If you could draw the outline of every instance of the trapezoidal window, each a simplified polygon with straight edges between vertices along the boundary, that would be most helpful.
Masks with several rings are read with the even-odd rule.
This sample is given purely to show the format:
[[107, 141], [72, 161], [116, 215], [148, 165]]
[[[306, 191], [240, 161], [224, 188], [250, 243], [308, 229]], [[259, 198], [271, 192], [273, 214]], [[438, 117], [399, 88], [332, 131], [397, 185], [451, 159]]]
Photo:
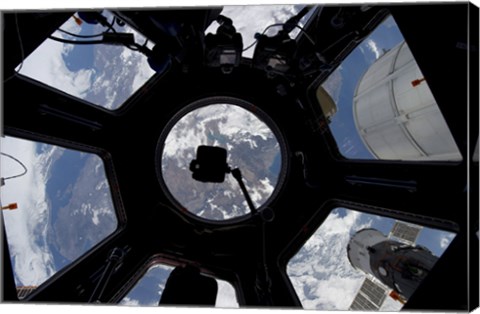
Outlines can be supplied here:
[[425, 227], [385, 217], [360, 212], [343, 208], [335, 208], [322, 224], [290, 260], [287, 266], [287, 273], [304, 309], [328, 310], [399, 311], [429, 272], [455, 237], [455, 233]]
[[[157, 264], [150, 267], [143, 276], [130, 291], [120, 302], [119, 305], [134, 306], [158, 306], [169, 277], [174, 268], [175, 267], [163, 264]], [[215, 278], [218, 288], [215, 305], [216, 308], [238, 308], [239, 306], [234, 287], [229, 282]]]
[[323, 110], [340, 153], [346, 158], [359, 159], [404, 160], [413, 161], [461, 161], [462, 157], [433, 95], [410, 50], [392, 16], [390, 16], [375, 29], [340, 65], [317, 90], [317, 98]]
[[[306, 5], [300, 4], [294, 5], [245, 5], [237, 6], [233, 5], [224, 7], [221, 14], [233, 20], [233, 25], [242, 36], [243, 42], [243, 49], [242, 56], [248, 58], [252, 58], [253, 56], [256, 44], [255, 33], [261, 33], [270, 36], [276, 35], [286, 21], [300, 12]], [[304, 26], [312, 15], [314, 10], [312, 8], [299, 22], [300, 27]], [[206, 30], [205, 34], [210, 33], [215, 34], [219, 24], [214, 21]], [[300, 32], [299, 27], [290, 33], [290, 38], [296, 38]]]
[[228, 156], [227, 161], [230, 167], [240, 169], [243, 177], [243, 181], [256, 209], [266, 205], [276, 195], [278, 188], [283, 182], [285, 174], [285, 144], [277, 127], [258, 107], [239, 99], [227, 97], [211, 97], [194, 102], [172, 119], [159, 140], [157, 150], [157, 173], [161, 186], [174, 204], [181, 210], [185, 209], [194, 216], [214, 221], [222, 221], [245, 216], [251, 212], [246, 200], [238, 183], [231, 174], [226, 175], [222, 183], [199, 182], [193, 179], [190, 164], [196, 157], [197, 148], [201, 145], [220, 147], [226, 149]]
[[113, 203], [109, 184], [102, 159], [95, 154], [68, 149], [58, 146], [11, 137], [1, 138], [1, 172], [6, 184], [1, 187], [1, 197], [2, 207], [8, 207], [2, 213], [18, 297], [22, 298], [63, 268], [67, 266], [105, 239], [116, 230], [118, 225], [116, 212]]
[[[113, 110], [120, 108], [124, 102], [146, 83], [155, 73], [150, 67], [145, 55], [121, 45], [93, 44], [78, 44], [64, 43], [48, 38], [16, 68], [23, 75], [66, 93], [106, 109]], [[83, 41], [99, 41], [103, 32], [112, 33], [112, 29], [119, 33], [133, 33], [137, 44], [143, 45], [146, 41], [144, 37], [123, 22], [117, 23], [117, 19], [110, 11], [102, 11], [103, 15], [109, 23], [113, 25], [111, 29], [100, 24], [92, 24], [79, 18], [77, 13], [65, 22], [58, 30], [53, 33], [52, 37], [81, 43]], [[90, 37], [94, 35], [101, 35], [96, 37]]]

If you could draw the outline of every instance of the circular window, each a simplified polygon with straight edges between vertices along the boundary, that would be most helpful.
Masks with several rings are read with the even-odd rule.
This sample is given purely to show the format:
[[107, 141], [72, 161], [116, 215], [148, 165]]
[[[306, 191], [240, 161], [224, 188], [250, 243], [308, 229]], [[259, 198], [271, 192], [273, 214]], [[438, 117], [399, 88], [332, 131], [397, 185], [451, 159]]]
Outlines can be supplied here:
[[194, 180], [190, 168], [190, 162], [196, 158], [197, 147], [201, 145], [221, 147], [227, 150], [227, 162], [231, 169], [239, 168], [243, 177], [243, 181], [256, 209], [266, 205], [273, 198], [284, 178], [285, 172], [285, 144], [278, 129], [268, 116], [252, 104], [235, 98], [215, 97], [195, 102], [177, 114], [170, 122], [160, 138], [157, 149], [157, 174], [161, 185], [169, 198], [177, 207], [203, 219], [219, 221], [241, 217], [250, 213], [249, 207], [238, 183], [231, 174], [226, 174], [225, 179], [222, 183], [207, 183]]

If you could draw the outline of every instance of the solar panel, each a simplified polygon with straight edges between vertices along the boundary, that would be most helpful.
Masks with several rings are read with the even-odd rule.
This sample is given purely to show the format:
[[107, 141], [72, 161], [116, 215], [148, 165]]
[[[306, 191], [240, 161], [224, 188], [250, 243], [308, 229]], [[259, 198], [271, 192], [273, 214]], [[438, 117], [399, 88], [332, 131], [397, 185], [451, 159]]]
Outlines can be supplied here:
[[388, 289], [372, 280], [366, 277], [351, 305], [349, 310], [368, 311], [375, 311], [379, 310], [383, 303], [387, 295]]
[[407, 244], [414, 245], [422, 228], [421, 226], [416, 225], [412, 224], [408, 224], [404, 222], [398, 221], [396, 221], [389, 235], [389, 237], [394, 237], [398, 239]]

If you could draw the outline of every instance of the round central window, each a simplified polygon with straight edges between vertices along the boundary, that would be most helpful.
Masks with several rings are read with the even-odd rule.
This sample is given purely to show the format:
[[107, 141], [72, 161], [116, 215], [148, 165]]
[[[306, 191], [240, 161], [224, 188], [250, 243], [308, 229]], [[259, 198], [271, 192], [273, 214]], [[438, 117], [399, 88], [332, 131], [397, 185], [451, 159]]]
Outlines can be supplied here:
[[221, 147], [227, 150], [227, 163], [232, 169], [239, 168], [248, 192], [256, 208], [259, 209], [267, 204], [275, 195], [278, 187], [283, 182], [285, 171], [285, 145], [278, 129], [266, 114], [251, 104], [235, 98], [217, 97], [200, 100], [192, 104], [177, 114], [171, 121], [160, 138], [157, 150], [157, 162], [160, 161], [157, 172], [161, 185], [172, 202], [182, 210], [204, 219], [219, 221], [241, 217], [249, 214], [250, 210], [239, 184], [231, 174], [227, 174], [223, 183], [207, 183], [194, 180], [190, 168], [190, 162], [196, 158], [197, 147], [201, 145]]

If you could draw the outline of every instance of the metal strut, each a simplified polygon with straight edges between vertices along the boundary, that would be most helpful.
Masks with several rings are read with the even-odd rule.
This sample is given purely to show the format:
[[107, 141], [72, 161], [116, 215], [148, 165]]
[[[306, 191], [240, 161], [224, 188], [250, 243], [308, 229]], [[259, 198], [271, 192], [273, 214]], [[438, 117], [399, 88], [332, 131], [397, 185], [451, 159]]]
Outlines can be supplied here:
[[102, 275], [93, 292], [88, 302], [91, 303], [99, 303], [106, 287], [107, 286], [112, 274], [113, 274], [117, 267], [123, 260], [126, 254], [126, 250], [116, 247], [111, 251], [109, 258], [108, 256], [106, 265]]
[[254, 205], [252, 200], [249, 195], [245, 185], [242, 179], [242, 177], [241, 172], [239, 168], [234, 168], [236, 169], [231, 170], [231, 172], [233, 176], [238, 182], [243, 193], [246, 199], [248, 205], [252, 213], [253, 214], [257, 213], [257, 210]]

